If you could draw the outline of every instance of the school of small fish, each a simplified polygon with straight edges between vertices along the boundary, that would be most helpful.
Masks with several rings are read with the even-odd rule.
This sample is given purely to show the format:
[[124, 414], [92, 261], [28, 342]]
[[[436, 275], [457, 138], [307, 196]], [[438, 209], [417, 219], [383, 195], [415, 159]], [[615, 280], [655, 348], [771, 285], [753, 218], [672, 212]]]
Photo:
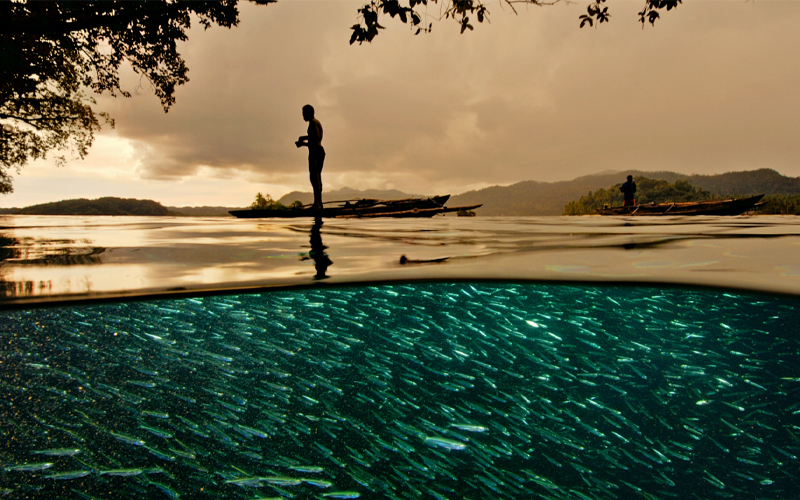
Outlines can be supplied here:
[[0, 312], [0, 496], [7, 498], [113, 499], [126, 498], [243, 499], [316, 498], [455, 499], [798, 498], [800, 482], [800, 300], [699, 290], [518, 284], [442, 283], [333, 288]]

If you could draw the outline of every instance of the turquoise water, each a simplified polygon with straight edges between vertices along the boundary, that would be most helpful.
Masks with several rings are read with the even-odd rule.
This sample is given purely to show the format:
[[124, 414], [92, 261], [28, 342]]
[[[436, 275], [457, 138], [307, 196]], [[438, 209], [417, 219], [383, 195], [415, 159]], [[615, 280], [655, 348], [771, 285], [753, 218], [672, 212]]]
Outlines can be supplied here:
[[[33, 308], [0, 312], [0, 401], [3, 405], [0, 492], [11, 498], [508, 498], [583, 499], [608, 498], [797, 498], [800, 448], [800, 301], [789, 297], [643, 286], [452, 283], [343, 287], [65, 307]], [[325, 251], [338, 263], [335, 247]]]
[[796, 217], [622, 218], [438, 218], [433, 220], [265, 221], [204, 218], [145, 218], [0, 216], [0, 496], [25, 499], [204, 498], [418, 498], [459, 499], [796, 498], [800, 475], [800, 337], [800, 226]]

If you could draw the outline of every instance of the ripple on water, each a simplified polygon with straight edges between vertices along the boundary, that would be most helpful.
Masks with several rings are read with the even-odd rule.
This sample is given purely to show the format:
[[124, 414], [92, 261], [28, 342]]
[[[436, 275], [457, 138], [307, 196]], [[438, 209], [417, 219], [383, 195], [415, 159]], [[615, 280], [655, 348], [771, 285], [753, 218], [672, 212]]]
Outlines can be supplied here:
[[353, 283], [367, 283], [427, 280], [477, 280], [660, 283], [721, 287], [800, 295], [798, 251], [800, 226], [795, 216], [721, 217], [523, 217], [350, 220], [326, 220], [321, 224], [308, 220], [273, 221], [224, 218], [65, 217], [5, 216], [0, 234], [0, 306], [38, 302], [155, 295], [163, 293], [214, 291]]

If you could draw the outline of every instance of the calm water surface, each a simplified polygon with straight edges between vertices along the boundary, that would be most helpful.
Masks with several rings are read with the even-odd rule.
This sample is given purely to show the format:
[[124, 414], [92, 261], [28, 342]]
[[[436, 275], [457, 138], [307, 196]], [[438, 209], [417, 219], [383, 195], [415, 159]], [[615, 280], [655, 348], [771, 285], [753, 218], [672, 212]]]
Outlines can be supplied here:
[[[798, 227], [794, 217], [656, 219], [556, 218], [451, 218], [417, 221], [256, 222], [219, 219], [9, 217], [2, 219], [0, 279], [5, 287], [0, 320], [0, 494], [7, 498], [142, 499], [370, 498], [413, 499], [800, 498], [800, 305]], [[113, 301], [89, 305], [79, 302], [106, 298]]]
[[396, 281], [487, 279], [548, 282], [553, 281], [655, 283], [728, 287], [800, 295], [800, 219], [793, 216], [740, 217], [608, 218], [599, 217], [475, 218], [444, 217], [427, 220], [329, 220], [320, 225], [310, 221], [259, 221], [222, 218], [64, 217], [10, 216], [0, 217], [0, 280], [4, 303], [144, 295], [168, 292]]

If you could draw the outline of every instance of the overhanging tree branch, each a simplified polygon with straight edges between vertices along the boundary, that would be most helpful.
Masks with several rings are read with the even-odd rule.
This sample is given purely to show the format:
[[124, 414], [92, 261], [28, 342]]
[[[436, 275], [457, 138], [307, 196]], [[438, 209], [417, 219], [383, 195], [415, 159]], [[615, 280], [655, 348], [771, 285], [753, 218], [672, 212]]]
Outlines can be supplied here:
[[[148, 21], [148, 18], [163, 18], [168, 19], [181, 12], [195, 12], [199, 10], [199, 6], [206, 2], [195, 2], [177, 1], [169, 4], [155, 4], [148, 2], [129, 2], [129, 8], [122, 10], [115, 6], [116, 2], [82, 2], [85, 7], [78, 12], [70, 10], [65, 14], [56, 15], [53, 19], [43, 15], [42, 9], [32, 9], [29, 19], [22, 19], [5, 16], [0, 21], [0, 33], [11, 35], [19, 34], [32, 35], [51, 35], [60, 34], [64, 35], [76, 32], [105, 28], [111, 30], [123, 30], [133, 21]], [[3, 2], [10, 4], [6, 6], [5, 12], [18, 6], [30, 6], [30, 3], [13, 4], [9, 2]], [[81, 15], [85, 16], [87, 8], [95, 11], [92, 16], [86, 17], [77, 17]]]
[[[384, 27], [380, 23], [380, 17], [387, 14], [392, 18], [396, 17], [403, 23], [415, 28], [415, 34], [431, 31], [433, 23], [422, 24], [422, 18], [427, 14], [421, 11], [431, 4], [440, 4], [443, 8], [441, 18], [455, 20], [461, 27], [461, 32], [474, 29], [469, 16], [475, 16], [480, 24], [489, 17], [488, 7], [480, 0], [373, 0], [358, 10], [359, 23], [352, 26], [350, 44], [356, 43], [371, 42]], [[643, 25], [648, 20], [652, 25], [659, 16], [658, 11], [675, 9], [683, 0], [645, 0], [644, 10], [638, 14]], [[607, 7], [603, 6], [606, 0], [595, 0], [587, 7], [587, 14], [580, 16], [580, 27], [593, 26], [595, 22], [599, 24], [609, 21], [610, 15]], [[502, 0], [503, 4], [508, 5], [515, 14], [518, 14], [515, 5], [521, 4], [537, 6], [554, 5], [562, 0]]]

